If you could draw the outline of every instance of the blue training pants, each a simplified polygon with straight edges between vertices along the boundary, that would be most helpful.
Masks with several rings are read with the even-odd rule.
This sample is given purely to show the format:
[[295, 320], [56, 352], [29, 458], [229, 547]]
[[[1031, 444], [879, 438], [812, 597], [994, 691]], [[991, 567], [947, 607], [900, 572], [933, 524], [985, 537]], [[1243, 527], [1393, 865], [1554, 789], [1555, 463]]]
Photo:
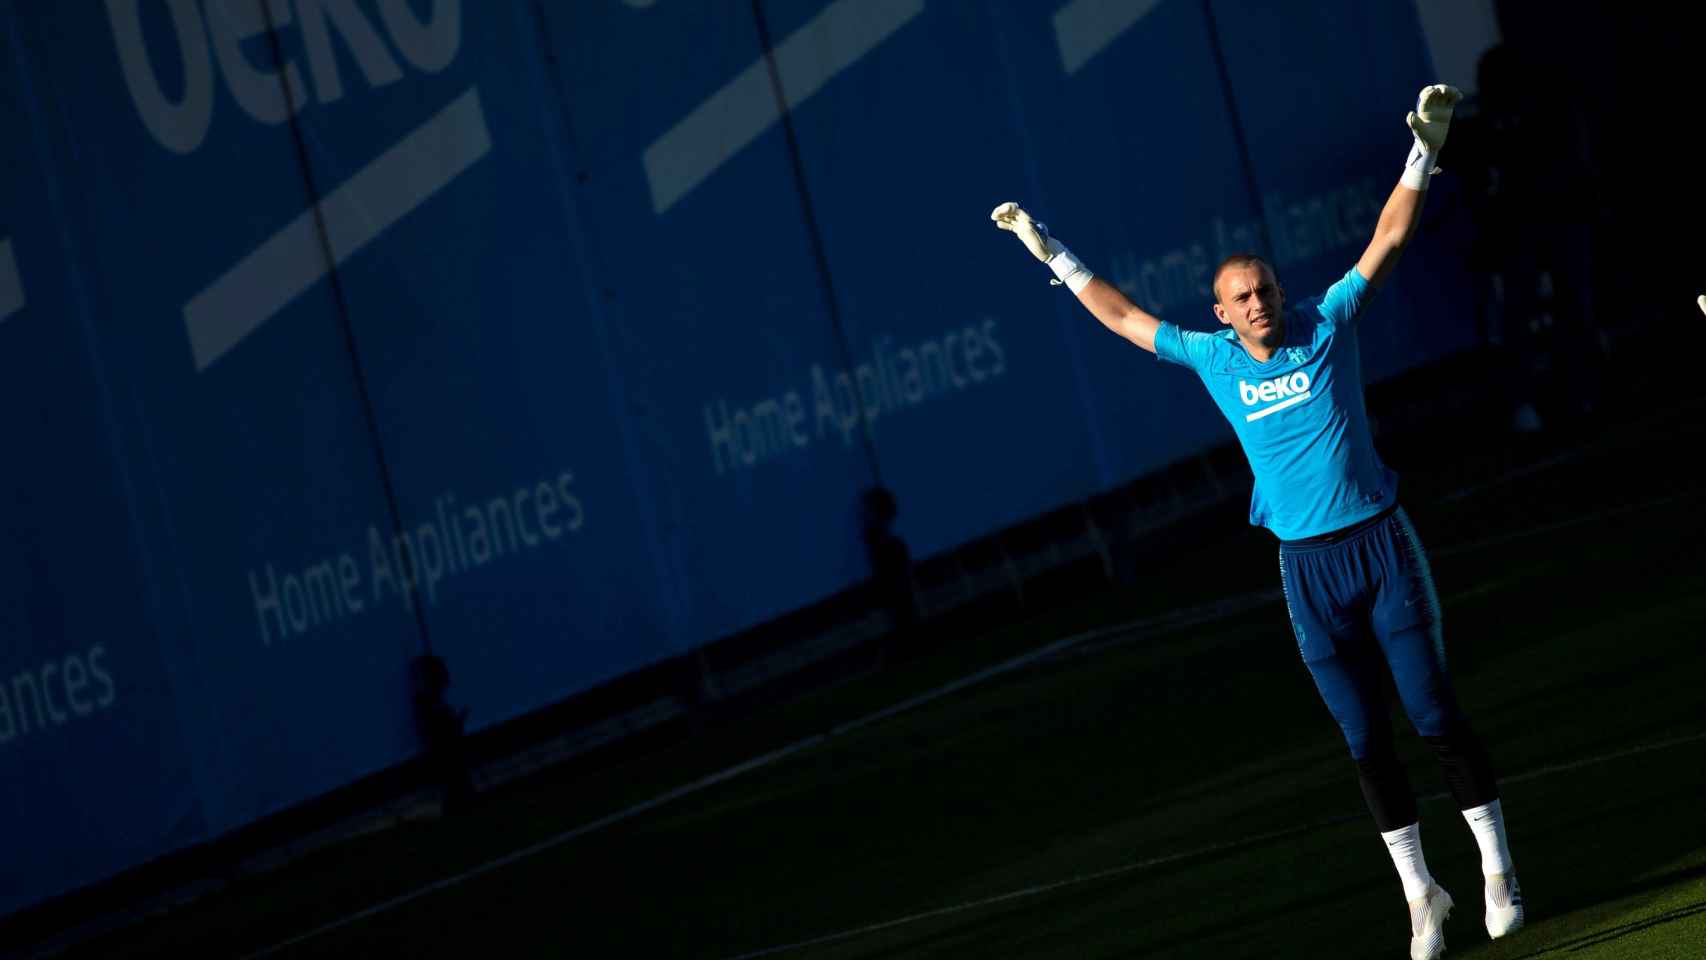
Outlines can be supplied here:
[[1405, 711], [1419, 735], [1444, 736], [1458, 711], [1446, 670], [1440, 623], [1440, 606], [1427, 559], [1406, 513], [1399, 507], [1336, 536], [1281, 543], [1279, 557], [1285, 597], [1300, 653], [1333, 717], [1341, 727], [1353, 758], [1361, 759], [1391, 737], [1383, 675], [1389, 670]]
[[1385, 677], [1390, 676], [1410, 722], [1436, 753], [1456, 800], [1464, 809], [1497, 799], [1496, 781], [1485, 751], [1461, 713], [1446, 670], [1437, 593], [1421, 542], [1403, 508], [1397, 508], [1333, 534], [1305, 541], [1282, 541], [1279, 556], [1283, 588], [1299, 651], [1330, 713], [1339, 725], [1360, 773], [1365, 797], [1383, 832], [1415, 822], [1414, 796], [1394, 752]]

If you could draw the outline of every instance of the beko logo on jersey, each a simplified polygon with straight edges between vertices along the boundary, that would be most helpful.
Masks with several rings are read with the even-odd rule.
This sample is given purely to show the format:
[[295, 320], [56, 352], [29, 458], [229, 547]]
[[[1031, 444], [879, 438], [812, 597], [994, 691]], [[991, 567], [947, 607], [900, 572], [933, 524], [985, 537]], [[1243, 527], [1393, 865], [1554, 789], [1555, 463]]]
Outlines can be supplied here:
[[1253, 384], [1241, 379], [1237, 382], [1241, 401], [1247, 406], [1265, 403], [1270, 404], [1246, 415], [1246, 422], [1254, 421], [1305, 401], [1310, 397], [1311, 382], [1306, 372], [1301, 371]]

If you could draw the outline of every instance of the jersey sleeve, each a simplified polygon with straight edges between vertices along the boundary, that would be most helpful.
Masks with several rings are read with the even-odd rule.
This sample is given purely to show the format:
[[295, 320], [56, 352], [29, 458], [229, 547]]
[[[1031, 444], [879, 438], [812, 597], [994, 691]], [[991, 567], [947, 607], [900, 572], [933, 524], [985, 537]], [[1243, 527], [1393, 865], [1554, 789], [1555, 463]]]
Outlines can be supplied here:
[[1372, 298], [1375, 289], [1353, 265], [1342, 278], [1330, 286], [1322, 297], [1319, 308], [1324, 319], [1333, 326], [1350, 326]]
[[1203, 332], [1183, 329], [1173, 323], [1162, 321], [1159, 326], [1155, 338], [1155, 353], [1160, 360], [1184, 366], [1200, 372], [1207, 368], [1215, 339], [1214, 335]]

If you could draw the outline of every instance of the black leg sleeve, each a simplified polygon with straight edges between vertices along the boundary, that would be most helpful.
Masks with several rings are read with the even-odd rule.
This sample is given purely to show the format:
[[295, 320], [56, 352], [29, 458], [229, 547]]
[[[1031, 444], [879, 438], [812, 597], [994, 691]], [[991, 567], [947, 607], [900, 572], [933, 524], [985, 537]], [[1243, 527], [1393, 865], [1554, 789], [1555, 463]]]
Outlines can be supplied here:
[[1480, 739], [1460, 715], [1450, 723], [1444, 736], [1424, 738], [1437, 758], [1451, 793], [1459, 809], [1468, 809], [1490, 803], [1499, 798], [1497, 780], [1489, 757]]
[[1416, 805], [1413, 792], [1407, 776], [1389, 742], [1371, 749], [1365, 757], [1356, 760], [1360, 783], [1367, 805], [1380, 831], [1384, 833], [1403, 828], [1417, 821]]

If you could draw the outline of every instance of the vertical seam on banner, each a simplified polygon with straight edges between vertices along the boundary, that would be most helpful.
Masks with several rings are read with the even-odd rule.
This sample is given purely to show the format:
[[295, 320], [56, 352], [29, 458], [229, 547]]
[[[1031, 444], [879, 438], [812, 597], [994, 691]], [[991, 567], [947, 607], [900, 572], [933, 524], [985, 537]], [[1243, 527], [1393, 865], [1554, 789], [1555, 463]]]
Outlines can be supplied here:
[[[1115, 485], [1102, 428], [1102, 412], [1083, 357], [1083, 331], [1085, 326], [1075, 312], [1079, 307], [1074, 296], [1067, 299], [1051, 296], [1067, 355], [1072, 367], [1074, 389], [1084, 413], [1083, 422], [1086, 428], [1097, 473], [1098, 488], [1104, 490]], [[1027, 186], [1040, 203], [1046, 207], [1048, 198], [1042, 187], [1022, 100], [1019, 95], [1003, 15], [992, 5], [986, 12], [991, 19], [991, 30], [1020, 146], [1019, 152]]]
[[[18, 35], [19, 27], [14, 17], [5, 33], [12, 47], [14, 70], [23, 87], [21, 101], [38, 136], [33, 137], [36, 159], [44, 171], [43, 190], [52, 218], [54, 231], [68, 274], [66, 287], [83, 330], [83, 347], [100, 400], [100, 410], [108, 446], [118, 480], [130, 529], [144, 607], [154, 619], [148, 624], [169, 690], [169, 714], [178, 722], [182, 762], [192, 783], [188, 818], [200, 817], [201, 832], [195, 841], [208, 840], [215, 832], [203, 755], [189, 747], [189, 731], [196, 727], [185, 717], [185, 710], [206, 711], [205, 701], [185, 695], [186, 688], [196, 685], [183, 678], [178, 658], [167, 656], [161, 619], [166, 615], [168, 591], [149, 552], [146, 526], [140, 511], [139, 482], [126, 459], [113, 387], [104, 366], [87, 290], [78, 275], [80, 263], [61, 192], [52, 173], [58, 168], [46, 136], [34, 83], [30, 80], [26, 45]], [[131, 399], [140, 423], [143, 448], [150, 464], [154, 464], [153, 489], [164, 524], [168, 512], [145, 416], [138, 401]], [[183, 598], [181, 618], [188, 620], [191, 605], [182, 569], [176, 569], [173, 577]], [[69, 125], [64, 103], [55, 101], [62, 127]], [[169, 824], [173, 832], [186, 832], [181, 821]], [[75, 141], [68, 159], [75, 160]]]
[[1221, 42], [1218, 26], [1212, 10], [1212, 0], [1200, 0], [1206, 24], [1208, 39], [1229, 117], [1242, 171], [1260, 230], [1263, 253], [1277, 259], [1278, 253], [1274, 246], [1254, 168]]
[[[808, 241], [817, 267], [832, 331], [840, 351], [843, 368], [853, 382], [857, 384], [851, 347], [842, 322], [826, 252], [807, 181], [803, 159], [766, 19], [762, 7], [762, 0], [752, 0], [752, 9], [762, 55], [767, 67], [778, 110], [778, 124], [782, 132], [796, 186]], [[883, 482], [869, 419], [866, 413], [864, 400], [855, 387], [854, 402], [860, 426], [862, 444], [874, 484], [882, 487]]]
[[[336, 258], [332, 249], [306, 143], [298, 117], [297, 105], [289, 85], [287, 68], [272, 9], [273, 0], [261, 0], [269, 47], [277, 68], [286, 108], [286, 116], [321, 251], [327, 266], [327, 279], [350, 361], [354, 384], [369, 436], [396, 543], [408, 560], [408, 576], [413, 584], [417, 561], [406, 537], [402, 517], [360, 356]], [[425, 655], [433, 652], [420, 590], [409, 589], [410, 603]]]
[[[617, 420], [628, 470], [636, 482], [636, 512], [646, 529], [653, 570], [659, 582], [672, 633], [667, 639], [678, 648], [671, 653], [685, 653], [694, 647], [688, 627], [687, 587], [684, 579], [673, 568], [656, 511], [657, 498], [652, 493], [654, 482], [638, 449], [628, 408], [627, 380], [594, 279], [593, 258], [588, 233], [584, 230], [576, 186], [566, 180], [566, 162], [549, 131], [549, 116], [541, 116], [541, 127], [552, 150], [551, 167], [555, 171], [572, 258], [581, 275], [581, 291], [602, 355], [606, 386]], [[555, 67], [559, 60], [551, 41], [548, 16], [542, 0], [532, 2], [533, 21], [550, 86], [557, 96], [561, 111], [558, 125], [567, 148], [579, 159], [582, 150], [573, 130], [571, 101], [560, 70]], [[526, 31], [522, 15], [517, 13], [517, 31]], [[538, 99], [541, 115], [545, 114], [545, 98]]]

